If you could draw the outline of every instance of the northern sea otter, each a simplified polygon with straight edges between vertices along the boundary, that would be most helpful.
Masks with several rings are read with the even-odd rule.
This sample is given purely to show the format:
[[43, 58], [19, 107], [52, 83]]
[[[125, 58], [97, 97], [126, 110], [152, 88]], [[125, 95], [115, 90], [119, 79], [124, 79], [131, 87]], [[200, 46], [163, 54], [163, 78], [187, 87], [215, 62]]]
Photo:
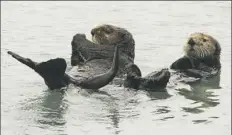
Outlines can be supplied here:
[[[143, 78], [141, 76], [129, 71], [128, 65], [134, 64], [135, 50], [135, 43], [131, 33], [126, 30], [126, 29], [111, 25], [107, 24], [103, 24], [96, 27], [91, 30], [91, 33], [93, 42], [87, 40], [84, 34], [75, 34], [71, 43], [72, 47], [72, 52], [71, 61], [72, 69], [64, 73], [66, 68], [66, 62], [62, 59], [55, 59], [40, 63], [33, 62], [32, 60], [22, 57], [17, 54], [12, 52], [7, 52], [19, 61], [35, 70], [38, 73], [44, 78], [45, 82], [50, 89], [59, 88], [68, 85], [69, 83], [73, 83], [84, 88], [97, 89], [109, 83], [113, 79], [115, 75], [121, 79], [125, 74], [134, 76], [133, 80], [136, 80], [140, 82], [139, 85], [144, 87], [138, 87], [141, 88], [147, 88], [145, 87], [156, 89], [158, 85], [158, 87], [165, 87], [169, 79], [170, 75], [168, 70], [162, 70], [158, 72], [154, 72], [148, 76]], [[120, 51], [119, 49], [117, 54], [117, 48], [115, 52], [115, 46], [120, 46]], [[129, 81], [131, 79], [127, 77], [125, 81]], [[136, 87], [130, 87], [133, 88], [138, 88]]]
[[109, 69], [111, 65], [113, 56], [114, 49], [115, 45], [120, 45], [120, 55], [119, 70], [117, 74], [117, 77], [121, 77], [125, 73], [124, 69], [126, 65], [130, 63], [134, 63], [135, 52], [134, 47], [135, 49], [135, 42], [131, 33], [125, 29], [115, 26], [107, 24], [103, 24], [96, 27], [91, 30], [92, 40], [94, 41], [89, 41], [84, 34], [78, 34], [74, 35], [72, 42], [71, 41], [72, 49], [71, 64], [73, 67], [70, 72], [74, 75], [77, 72], [79, 72], [77, 77], [79, 76], [85, 77], [89, 75], [95, 75], [96, 73], [100, 73], [105, 71]]
[[[92, 40], [93, 42], [87, 40], [84, 34], [76, 34], [73, 38], [72, 43], [72, 53], [71, 62], [72, 66], [79, 65], [71, 70], [72, 74], [78, 71], [78, 69], [84, 71], [79, 73], [77, 77], [84, 76], [88, 75], [85, 73], [93, 74], [97, 72], [101, 72], [108, 69], [111, 62], [111, 60], [113, 48], [116, 44], [120, 44], [121, 47], [120, 52], [120, 61], [119, 67], [120, 67], [118, 72], [117, 77], [121, 78], [122, 83], [126, 87], [137, 89], [153, 90], [157, 90], [159, 88], [165, 88], [168, 82], [170, 77], [170, 73], [167, 69], [163, 69], [159, 71], [155, 71], [144, 77], [141, 76], [141, 72], [138, 66], [134, 64], [135, 52], [134, 47], [135, 49], [135, 43], [133, 38], [130, 32], [123, 28], [107, 24], [103, 24], [96, 27], [91, 30]], [[122, 77], [125, 76], [127, 77]]]
[[172, 63], [171, 68], [172, 69], [180, 71], [192, 77], [205, 78], [210, 77], [216, 75], [220, 73], [221, 65], [220, 60], [221, 48], [219, 43], [216, 39], [209, 35], [202, 33], [192, 33], [184, 46], [184, 51], [185, 55], [179, 59]]

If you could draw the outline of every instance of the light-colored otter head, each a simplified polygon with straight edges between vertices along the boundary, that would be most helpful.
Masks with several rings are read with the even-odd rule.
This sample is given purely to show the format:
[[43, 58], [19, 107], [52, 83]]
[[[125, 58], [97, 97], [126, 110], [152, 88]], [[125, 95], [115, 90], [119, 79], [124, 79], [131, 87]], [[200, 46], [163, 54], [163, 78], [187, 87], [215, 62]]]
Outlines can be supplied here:
[[134, 53], [135, 43], [131, 33], [128, 31], [126, 29], [115, 26], [108, 24], [103, 24], [95, 27], [91, 30], [92, 40], [95, 44], [106, 45], [113, 45], [122, 44], [122, 52], [124, 52], [129, 56], [134, 59]]
[[220, 59], [220, 55], [221, 49], [219, 44], [218, 41], [211, 36], [203, 33], [195, 33], [191, 34], [186, 43], [184, 46], [185, 57], [186, 56], [191, 58], [202, 59], [209, 57], [214, 57], [218, 59]]

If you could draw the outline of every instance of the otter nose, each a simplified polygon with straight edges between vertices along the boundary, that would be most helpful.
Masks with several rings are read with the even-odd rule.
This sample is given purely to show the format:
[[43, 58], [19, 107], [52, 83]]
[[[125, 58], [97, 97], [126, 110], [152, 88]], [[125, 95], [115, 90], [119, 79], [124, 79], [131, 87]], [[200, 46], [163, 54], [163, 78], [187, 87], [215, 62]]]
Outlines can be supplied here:
[[195, 44], [194, 40], [191, 38], [190, 39], [188, 42], [189, 45], [194, 46]]

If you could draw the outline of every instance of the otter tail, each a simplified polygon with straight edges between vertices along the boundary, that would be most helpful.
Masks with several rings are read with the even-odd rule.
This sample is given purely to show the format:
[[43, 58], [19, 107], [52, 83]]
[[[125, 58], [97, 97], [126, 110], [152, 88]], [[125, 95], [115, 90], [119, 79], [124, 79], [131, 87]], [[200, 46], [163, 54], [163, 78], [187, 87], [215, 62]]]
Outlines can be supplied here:
[[8, 51], [8, 55], [9, 54], [14, 58], [22, 63], [26, 65], [32, 69], [40, 75], [44, 80], [47, 86], [51, 89], [58, 89], [62, 87], [67, 86], [69, 82], [69, 78], [65, 75], [65, 71], [67, 66], [65, 60], [61, 58], [52, 59], [45, 62], [37, 63], [28, 58], [25, 58], [11, 51]]

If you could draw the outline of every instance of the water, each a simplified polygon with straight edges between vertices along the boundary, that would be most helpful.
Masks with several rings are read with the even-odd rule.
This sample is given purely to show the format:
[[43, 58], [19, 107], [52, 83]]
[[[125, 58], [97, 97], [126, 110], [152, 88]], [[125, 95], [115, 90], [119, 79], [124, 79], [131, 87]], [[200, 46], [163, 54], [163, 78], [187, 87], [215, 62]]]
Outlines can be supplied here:
[[[1, 92], [1, 133], [4, 135], [77, 135], [94, 135], [98, 134], [105, 135], [117, 134], [122, 135], [138, 135], [142, 134], [151, 135], [155, 134], [160, 135], [227, 135], [231, 134], [231, 29], [231, 2], [128, 2], [121, 1], [113, 2], [76, 2], [72, 1], [66, 2], [59, 1], [53, 2], [15, 2], [3, 1], [1, 5], [1, 67], [2, 71], [1, 78], [2, 83]], [[9, 50], [15, 51], [23, 56], [31, 58], [36, 61], [44, 61], [52, 58], [61, 57], [70, 62], [71, 50], [71, 41], [74, 34], [79, 33], [85, 33], [89, 39], [91, 30], [96, 24], [107, 23], [116, 25], [128, 29], [133, 35], [136, 42], [136, 55], [135, 62], [141, 68], [143, 75], [164, 67], [169, 67], [172, 62], [183, 55], [182, 47], [188, 36], [194, 32], [205, 32], [218, 39], [222, 47], [222, 54], [221, 56], [222, 68], [219, 85], [213, 81], [208, 83], [204, 82], [200, 84], [192, 86], [186, 85], [178, 85], [178, 87], [171, 87], [171, 81], [168, 85], [167, 92], [155, 92], [151, 93], [143, 91], [134, 91], [111, 85], [102, 88], [101, 91], [107, 92], [110, 96], [99, 93], [88, 94], [86, 91], [71, 87], [64, 93], [48, 90], [41, 77], [28, 68], [5, 53]]]

